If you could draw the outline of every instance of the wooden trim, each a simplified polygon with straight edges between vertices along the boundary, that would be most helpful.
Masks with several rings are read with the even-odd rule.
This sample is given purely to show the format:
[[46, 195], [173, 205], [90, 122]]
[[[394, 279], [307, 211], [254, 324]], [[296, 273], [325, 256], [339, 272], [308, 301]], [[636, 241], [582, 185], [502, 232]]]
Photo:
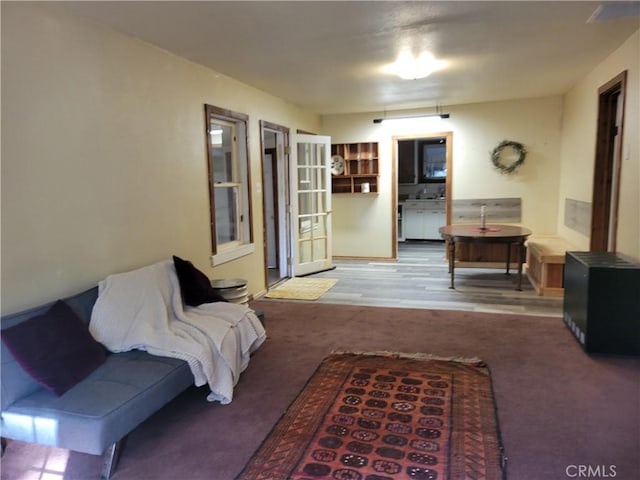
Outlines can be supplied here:
[[270, 122], [264, 120], [260, 120], [259, 122], [261, 127], [261, 131], [264, 129], [268, 129], [278, 131], [284, 134], [288, 135], [290, 131], [291, 130], [287, 127], [286, 127]]
[[[264, 130], [271, 130], [283, 134], [284, 140], [284, 148], [283, 157], [286, 176], [288, 179], [288, 163], [286, 159], [286, 152], [289, 147], [289, 128], [273, 123], [264, 120], [260, 120], [260, 167], [261, 177], [264, 173], [264, 154], [265, 150], [264, 139]], [[263, 270], [265, 287], [269, 288], [268, 262], [267, 239], [266, 197], [265, 178], [262, 176], [262, 204], [263, 226]], [[285, 193], [288, 199], [287, 185], [288, 181], [283, 185], [277, 184], [277, 169], [271, 173], [276, 177], [277, 190], [273, 191], [274, 199], [276, 204], [274, 209], [277, 219], [279, 204], [278, 206], [279, 190], [281, 188], [285, 189]], [[279, 262], [280, 260], [280, 248], [279, 239], [280, 229], [284, 227], [277, 222], [276, 240], [277, 256]], [[287, 239], [290, 237], [290, 230], [285, 226]], [[275, 148], [276, 162], [281, 161]], [[291, 256], [292, 252], [287, 251], [287, 255]], [[278, 271], [280, 266], [278, 262]]]
[[217, 253], [217, 243], [215, 240], [216, 225], [215, 214], [215, 197], [213, 183], [213, 171], [212, 166], [213, 154], [211, 144], [209, 140], [209, 128], [211, 115], [209, 110], [217, 108], [210, 105], [205, 104], [204, 113], [205, 120], [204, 125], [204, 133], [205, 147], [207, 154], [207, 179], [209, 194], [210, 231], [211, 251], [214, 257]]
[[218, 248], [216, 240], [215, 203], [214, 186], [212, 165], [213, 155], [211, 143], [209, 140], [209, 130], [210, 122], [212, 117], [229, 122], [242, 122], [244, 125], [244, 134], [243, 138], [246, 160], [247, 183], [246, 188], [247, 208], [249, 219], [244, 219], [248, 222], [248, 236], [247, 243], [252, 244], [254, 240], [253, 227], [253, 216], [252, 187], [251, 163], [249, 141], [249, 115], [218, 107], [208, 104], [204, 104], [205, 118], [205, 137], [207, 157], [210, 211], [210, 229], [212, 257], [218, 253]]
[[393, 258], [398, 258], [397, 245], [398, 241], [397, 236], [397, 211], [398, 205], [397, 190], [398, 180], [397, 176], [398, 154], [398, 140], [413, 140], [437, 138], [445, 138], [446, 146], [446, 155], [447, 175], [445, 181], [446, 194], [445, 199], [446, 226], [451, 224], [452, 196], [453, 156], [453, 131], [424, 134], [414, 134], [396, 135], [392, 136], [392, 211], [392, 252]]
[[[391, 219], [392, 245], [391, 257], [396, 260], [398, 259], [398, 238], [397, 234], [398, 224], [398, 178], [397, 174], [398, 166], [398, 144], [397, 137], [393, 136], [391, 144], [392, 153], [391, 170], [391, 197], [392, 201], [391, 208]], [[405, 221], [403, 217], [403, 222]]]
[[445, 181], [445, 190], [446, 194], [445, 198], [446, 220], [446, 225], [451, 225], [452, 205], [452, 186], [453, 164], [452, 165], [453, 157], [453, 132], [446, 132], [446, 153], [447, 175]]
[[[249, 224], [249, 242], [251, 245], [254, 241], [254, 234], [253, 230], [254, 218], [253, 211], [252, 190], [253, 179], [252, 174], [250, 148], [249, 121], [249, 117], [246, 115], [246, 120], [242, 120], [245, 125], [245, 136], [243, 140], [245, 142], [246, 154], [247, 186], [246, 184], [247, 192], [246, 197], [248, 202]], [[242, 113], [237, 115], [243, 115]]]
[[[614, 165], [614, 158], [622, 159], [622, 151], [624, 128], [624, 108], [626, 101], [626, 84], [627, 72], [626, 70], [598, 88], [598, 114], [592, 204], [590, 250], [604, 252], [608, 250], [616, 251], [617, 218], [619, 203], [619, 189], [621, 166], [621, 161]], [[614, 139], [615, 135], [612, 131], [616, 126], [616, 116], [619, 112], [621, 119], [618, 148], [616, 151]], [[617, 112], [617, 107], [620, 96], [621, 111]], [[611, 236], [611, 245], [608, 243]]]
[[213, 116], [218, 117], [222, 119], [226, 119], [231, 118], [237, 120], [243, 121], [248, 123], [250, 117], [246, 114], [214, 106], [209, 104], [205, 104], [205, 110], [207, 114]]

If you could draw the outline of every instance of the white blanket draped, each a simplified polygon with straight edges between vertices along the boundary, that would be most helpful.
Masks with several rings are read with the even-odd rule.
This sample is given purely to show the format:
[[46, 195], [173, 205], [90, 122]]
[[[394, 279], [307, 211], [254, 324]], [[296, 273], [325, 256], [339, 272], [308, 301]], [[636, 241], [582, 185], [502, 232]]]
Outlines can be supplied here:
[[188, 363], [194, 376], [196, 386], [208, 384], [211, 392], [206, 399], [226, 404], [232, 401], [234, 388], [242, 371], [248, 366], [250, 355], [265, 341], [266, 333], [255, 313], [244, 305], [222, 302], [210, 303], [195, 307], [184, 306], [176, 272], [172, 261], [168, 260], [129, 272], [109, 276], [99, 283], [99, 295], [93, 309], [89, 328], [95, 338], [113, 352], [120, 352], [137, 349], [156, 355], [183, 359]]

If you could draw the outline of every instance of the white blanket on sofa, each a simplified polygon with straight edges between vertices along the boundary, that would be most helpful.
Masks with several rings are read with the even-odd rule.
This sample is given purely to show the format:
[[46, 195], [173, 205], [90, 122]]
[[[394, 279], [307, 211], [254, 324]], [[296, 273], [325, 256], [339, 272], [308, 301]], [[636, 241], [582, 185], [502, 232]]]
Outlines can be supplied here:
[[195, 307], [184, 306], [177, 276], [173, 262], [169, 260], [128, 272], [109, 276], [99, 283], [99, 295], [92, 312], [89, 328], [92, 335], [112, 352], [120, 352], [136, 349], [143, 350], [155, 355], [173, 357], [185, 360], [189, 365], [194, 376], [196, 386], [208, 384], [211, 392], [206, 399], [226, 404], [232, 401], [234, 388], [242, 371], [248, 366], [250, 355], [265, 341], [266, 333], [255, 313], [244, 305], [222, 302], [210, 303]]

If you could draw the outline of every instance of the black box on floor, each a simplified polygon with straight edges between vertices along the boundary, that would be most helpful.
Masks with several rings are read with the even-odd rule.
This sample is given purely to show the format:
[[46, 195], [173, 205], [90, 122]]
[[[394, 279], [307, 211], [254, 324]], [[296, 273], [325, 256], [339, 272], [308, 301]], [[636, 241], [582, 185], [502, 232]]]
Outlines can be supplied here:
[[565, 257], [564, 278], [564, 321], [586, 352], [593, 353], [640, 355], [640, 264], [627, 257], [612, 252], [567, 252]]

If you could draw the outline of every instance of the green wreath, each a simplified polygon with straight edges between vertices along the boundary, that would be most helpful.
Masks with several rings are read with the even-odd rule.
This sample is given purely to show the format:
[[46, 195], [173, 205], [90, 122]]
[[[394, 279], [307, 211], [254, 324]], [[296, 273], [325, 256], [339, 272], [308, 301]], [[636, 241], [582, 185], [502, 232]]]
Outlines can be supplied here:
[[[526, 157], [527, 151], [521, 143], [513, 141], [503, 140], [491, 153], [491, 160], [495, 168], [503, 174], [511, 174], [523, 164]], [[505, 163], [503, 157], [503, 150], [508, 148], [511, 149], [517, 157], [515, 160]]]

